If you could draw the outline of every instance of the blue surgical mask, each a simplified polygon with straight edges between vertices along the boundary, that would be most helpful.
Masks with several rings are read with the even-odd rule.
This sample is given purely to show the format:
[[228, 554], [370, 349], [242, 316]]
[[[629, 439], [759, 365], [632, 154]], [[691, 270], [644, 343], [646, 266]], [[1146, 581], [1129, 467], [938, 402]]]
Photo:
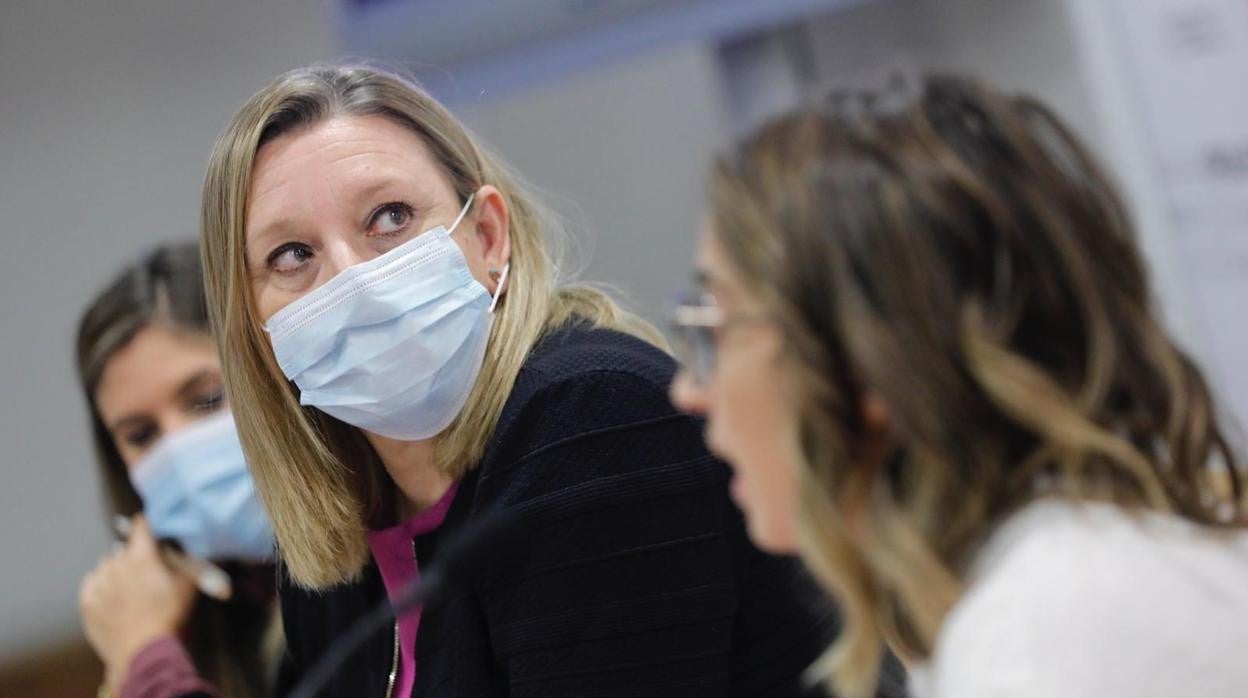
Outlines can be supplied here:
[[492, 311], [504, 284], [506, 268], [494, 297], [472, 276], [466, 259], [451, 235], [473, 204], [470, 196], [449, 230], [444, 226], [434, 227], [375, 259], [348, 268], [312, 292], [274, 314], [265, 324], [278, 363], [285, 376], [298, 385], [301, 405], [312, 406], [348, 424], [388, 437], [407, 440], [427, 439], [445, 430], [461, 411], [481, 369], [492, 324]]
[[270, 561], [274, 554], [274, 536], [249, 474], [232, 415], [228, 411], [201, 419], [161, 439], [130, 472], [131, 481], [142, 499], [146, 517], [156, 537], [176, 539], [187, 552], [203, 558], [217, 560]]

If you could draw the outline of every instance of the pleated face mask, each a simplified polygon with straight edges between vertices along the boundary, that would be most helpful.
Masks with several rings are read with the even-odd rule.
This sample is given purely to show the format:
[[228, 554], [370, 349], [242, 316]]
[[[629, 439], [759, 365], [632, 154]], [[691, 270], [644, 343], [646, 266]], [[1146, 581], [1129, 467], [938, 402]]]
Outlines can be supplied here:
[[301, 404], [314, 407], [346, 423], [386, 437], [409, 440], [427, 439], [443, 431], [461, 411], [482, 367], [493, 318], [493, 309], [507, 276], [505, 267], [494, 297], [472, 276], [465, 256], [450, 236], [469, 210], [473, 200], [470, 196], [449, 230], [444, 225], [433, 228], [374, 259], [346, 269], [320, 287], [271, 316], [265, 324], [281, 371], [299, 387]]
[[232, 415], [227, 411], [200, 420], [163, 438], [130, 472], [130, 478], [142, 500], [144, 511], [154, 534], [159, 537], [176, 539], [186, 551], [204, 558], [219, 560], [270, 561], [274, 552], [274, 535], [249, 473]]

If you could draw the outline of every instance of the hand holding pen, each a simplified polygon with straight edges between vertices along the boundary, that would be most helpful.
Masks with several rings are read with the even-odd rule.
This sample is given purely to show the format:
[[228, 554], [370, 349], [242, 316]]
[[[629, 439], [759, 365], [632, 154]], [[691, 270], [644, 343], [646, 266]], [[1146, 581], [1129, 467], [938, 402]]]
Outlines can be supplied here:
[[[163, 561], [171, 568], [192, 580], [200, 591], [211, 598], [221, 601], [228, 601], [232, 595], [232, 583], [228, 574], [215, 565], [208, 561], [186, 553], [171, 543], [162, 539], [157, 541]], [[114, 528], [121, 541], [128, 541], [133, 530], [133, 525], [130, 519], [118, 515], [114, 520]], [[135, 519], [141, 519], [141, 515]]]
[[114, 692], [118, 689], [134, 656], [154, 640], [165, 635], [177, 635], [185, 623], [195, 603], [196, 587], [192, 578], [174, 569], [164, 560], [170, 557], [152, 535], [141, 514], [129, 522], [130, 535], [124, 546], [108, 555], [84, 578], [79, 591], [79, 601], [86, 637], [105, 664], [106, 682]]

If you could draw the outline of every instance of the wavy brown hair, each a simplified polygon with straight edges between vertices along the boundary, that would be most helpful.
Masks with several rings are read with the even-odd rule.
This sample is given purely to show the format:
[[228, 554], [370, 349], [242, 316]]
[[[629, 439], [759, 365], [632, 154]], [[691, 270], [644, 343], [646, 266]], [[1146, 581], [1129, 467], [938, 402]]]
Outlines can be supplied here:
[[[1108, 500], [1129, 508], [1165, 511], [1209, 527], [1244, 526], [1242, 471], [1225, 439], [1202, 374], [1168, 336], [1156, 314], [1145, 269], [1123, 206], [1094, 161], [1060, 120], [1033, 98], [1007, 96], [967, 79], [933, 76], [910, 88], [835, 93], [827, 102], [795, 111], [757, 130], [713, 166], [710, 188], [712, 230], [734, 265], [772, 312], [789, 339], [783, 362], [803, 389], [799, 428], [803, 454], [799, 519], [806, 563], [845, 606], [846, 632], [815, 669], [846, 696], [869, 695], [886, 644], [909, 660], [928, 657], [945, 614], [959, 600], [968, 563], [998, 523], [1041, 495]], [[877, 434], [864, 423], [862, 407], [868, 394], [887, 405], [889, 456], [874, 463], [858, 456]]]

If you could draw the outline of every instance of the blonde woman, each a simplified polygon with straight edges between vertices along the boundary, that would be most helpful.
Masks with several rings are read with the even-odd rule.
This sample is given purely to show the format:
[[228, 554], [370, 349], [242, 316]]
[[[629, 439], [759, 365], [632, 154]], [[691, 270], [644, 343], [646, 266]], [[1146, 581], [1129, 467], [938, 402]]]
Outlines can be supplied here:
[[[106, 682], [100, 694], [131, 698], [213, 695], [225, 698], [257, 698], [270, 695], [281, 647], [281, 632], [276, 616], [273, 535], [248, 474], [225, 394], [219, 357], [209, 331], [197, 244], [163, 245], [123, 271], [83, 312], [77, 335], [77, 369], [89, 413], [100, 476], [105, 487], [107, 509], [112, 516], [135, 517], [132, 536], [125, 548], [108, 556], [84, 578], [79, 596], [85, 634], [105, 665]], [[220, 564], [231, 575], [233, 594], [227, 602], [199, 595], [190, 579], [168, 567], [157, 551], [155, 537], [175, 540], [187, 551]]]
[[953, 78], [931, 78], [916, 90], [837, 94], [825, 104], [789, 114], [751, 134], [712, 169], [709, 222], [697, 259], [701, 293], [675, 317], [689, 354], [671, 394], [681, 408], [707, 417], [710, 448], [734, 466], [734, 490], [756, 542], [772, 552], [798, 551], [844, 609], [846, 631], [817, 668], [846, 698], [869, 694], [886, 645], [908, 662], [918, 698], [1242, 696], [1248, 691], [1248, 554], [1241, 470], [1226, 443], [1202, 376], [1162, 329], [1127, 218], [1105, 179], [1065, 127], [1040, 104]]
[[209, 303], [242, 442], [277, 534], [282, 565], [280, 595], [289, 643], [283, 686], [305, 674], [356, 619], [418, 578], [461, 528], [501, 511], [521, 511], [532, 528], [524, 543], [452, 590], [444, 601], [407, 615], [365, 644], [331, 680], [328, 696], [800, 695], [807, 691], [800, 674], [833, 628], [834, 619], [792, 561], [764, 556], [751, 546], [726, 493], [726, 469], [705, 452], [698, 423], [673, 410], [664, 395], [674, 367], [648, 327], [590, 289], [557, 287], [542, 237], [548, 225], [515, 180], [434, 100], [404, 79], [367, 67], [321, 66], [288, 72], [260, 90], [230, 122], [212, 154], [204, 192], [203, 245]]

